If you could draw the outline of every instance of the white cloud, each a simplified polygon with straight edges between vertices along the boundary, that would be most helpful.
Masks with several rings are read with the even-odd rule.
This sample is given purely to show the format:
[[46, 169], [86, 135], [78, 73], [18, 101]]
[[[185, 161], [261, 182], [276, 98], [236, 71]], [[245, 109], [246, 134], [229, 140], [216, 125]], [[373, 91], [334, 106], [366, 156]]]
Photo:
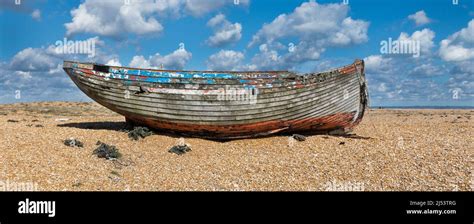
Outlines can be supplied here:
[[[205, 0], [167, 0], [145, 1], [130, 0], [130, 4], [125, 4], [125, 1], [121, 0], [104, 1], [102, 0], [86, 0], [71, 11], [72, 21], [65, 24], [67, 35], [71, 35], [81, 33], [89, 33], [114, 37], [123, 37], [129, 34], [145, 35], [158, 34], [162, 32], [164, 28], [157, 18], [173, 17], [177, 18], [187, 15], [199, 16], [216, 10], [226, 5], [233, 4], [233, 1], [227, 0], [223, 1]], [[240, 2], [244, 5], [250, 4], [248, 0]]]
[[32, 78], [31, 73], [30, 71], [25, 72], [23, 71], [15, 71], [15, 75], [21, 77], [23, 79], [30, 79]]
[[[86, 1], [71, 11], [72, 18], [72, 22], [65, 24], [67, 31], [67, 35], [70, 35], [78, 33], [92, 33], [107, 36], [120, 36], [124, 33], [135, 33], [140, 35], [152, 33], [158, 33], [162, 31], [163, 27], [156, 19], [152, 17], [153, 13], [159, 12], [164, 9], [160, 8], [161, 4], [153, 4], [153, 2], [145, 2], [138, 4], [125, 5], [123, 1], [86, 0]], [[166, 5], [166, 9], [170, 5]]]
[[[9, 66], [10, 69], [20, 71], [48, 71], [51, 69], [56, 69], [58, 64], [62, 64], [63, 60], [77, 60], [81, 59], [84, 60], [89, 54], [80, 54], [80, 52], [64, 52], [63, 45], [48, 45], [50, 46], [38, 48], [26, 48], [20, 51], [14, 55], [10, 61]], [[91, 42], [95, 43], [96, 47], [94, 48], [95, 52], [95, 57], [86, 59], [89, 61], [94, 61], [98, 63], [103, 63], [117, 57], [114, 55], [106, 52], [102, 52], [99, 47], [104, 45], [104, 43], [98, 36], [77, 42]], [[62, 44], [63, 40], [58, 41]]]
[[[469, 60], [474, 60], [474, 19], [469, 22], [467, 27], [460, 30], [460, 31], [456, 32], [448, 37], [448, 38], [441, 41], [440, 46], [439, 54], [442, 59], [450, 62], [452, 61], [457, 62]], [[471, 62], [474, 63], [474, 61]]]
[[421, 102], [441, 102], [445, 103], [453, 100], [452, 95], [454, 90], [458, 91], [460, 97], [459, 101], [468, 102], [473, 100], [474, 94], [474, 67], [472, 61], [465, 61], [454, 63], [443, 63], [443, 61], [432, 57], [423, 57], [415, 59], [411, 57], [392, 57], [388, 55], [372, 55], [364, 58], [366, 69], [366, 73], [372, 105], [395, 105], [393, 104], [417, 105]]
[[[16, 58], [12, 58], [10, 62], [10, 66], [5, 66], [7, 69], [0, 69], [0, 100], [2, 103], [13, 102], [47, 100], [83, 100], [87, 99], [73, 83], [62, 69], [62, 60], [52, 55], [44, 48], [27, 48], [18, 53]], [[17, 91], [21, 92], [21, 99], [14, 98]], [[20, 61], [26, 62], [26, 64], [21, 64]], [[43, 62], [46, 64], [41, 64]]]
[[448, 71], [442, 66], [437, 65], [432, 63], [426, 62], [428, 63], [421, 63], [423, 64], [417, 66], [410, 71], [408, 75], [423, 76], [427, 77], [432, 76], [437, 76], [447, 74]]
[[474, 62], [471, 60], [465, 60], [467, 61], [463, 61], [457, 62], [455, 68], [456, 72], [460, 73], [464, 73], [471, 74], [474, 80]]
[[[253, 65], [260, 69], [290, 69], [302, 63], [319, 59], [321, 54], [329, 47], [340, 47], [363, 43], [368, 40], [367, 32], [369, 23], [362, 20], [356, 20], [348, 17], [349, 7], [344, 4], [319, 4], [313, 1], [303, 3], [290, 14], [282, 14], [277, 17], [270, 23], [264, 25], [253, 37], [248, 46], [251, 47], [258, 45], [260, 50], [252, 60]], [[287, 41], [296, 38], [296, 44], [283, 45], [281, 41]]]
[[[96, 47], [96, 57], [88, 59], [87, 55], [75, 54], [63, 54], [57, 50], [57, 45], [50, 45], [46, 47], [34, 48], [25, 48], [14, 55], [9, 62], [0, 62], [0, 102], [9, 102], [47, 100], [89, 100], [73, 83], [62, 69], [64, 60], [91, 61], [95, 61], [99, 63], [103, 63], [115, 58], [119, 58], [116, 55], [101, 51]], [[94, 37], [87, 40], [95, 40], [98, 47], [104, 43], [98, 37]], [[21, 92], [22, 99], [15, 99], [14, 93], [19, 89]]]
[[151, 56], [147, 59], [143, 56], [139, 55], [140, 56], [134, 56], [131, 61], [129, 65], [130, 67], [145, 68], [161, 68], [163, 65], [163, 69], [174, 69], [179, 70], [184, 69], [186, 64], [192, 57], [192, 53], [189, 52], [182, 48], [176, 50], [170, 54], [164, 56], [157, 53], [155, 55]]
[[254, 70], [258, 69], [263, 70], [275, 70], [286, 69], [283, 67], [288, 67], [284, 60], [282, 56], [278, 54], [277, 48], [281, 48], [282, 46], [281, 45], [273, 46], [269, 46], [269, 44], [263, 44], [259, 46], [259, 53], [257, 53], [252, 59], [252, 63], [248, 66]]
[[158, 66], [163, 65], [165, 69], [184, 69], [185, 66], [187, 62], [191, 59], [192, 55], [192, 54], [184, 49], [177, 49], [179, 50], [175, 50], [173, 53], [163, 56], [162, 56], [158, 53], [151, 57], [150, 60], [150, 64], [153, 66]]
[[420, 45], [421, 56], [424, 56], [431, 55], [432, 48], [435, 46], [433, 40], [435, 36], [435, 32], [429, 29], [425, 28], [425, 29], [417, 31], [414, 32], [411, 36], [404, 32], [402, 32], [397, 40], [398, 41], [419, 41]]
[[265, 24], [254, 36], [249, 46], [251, 46], [265, 42], [270, 42], [287, 37], [297, 37], [305, 41], [313, 40], [321, 44], [328, 45], [347, 45], [353, 43], [362, 43], [368, 41], [367, 32], [369, 23], [362, 20], [355, 20], [347, 16], [349, 9], [347, 5], [343, 4], [319, 4], [315, 2], [305, 2], [289, 14], [281, 14], [269, 24]]
[[140, 56], [135, 56], [133, 57], [131, 62], [130, 62], [129, 66], [135, 68], [153, 68], [150, 64], [150, 63], [144, 56], [138, 55]]
[[365, 65], [365, 69], [367, 72], [382, 73], [387, 73], [392, 71], [393, 64], [392, 63], [392, 59], [390, 58], [384, 58], [383, 56], [379, 55], [372, 55], [365, 58], [364, 59]]
[[449, 40], [443, 40], [441, 43], [440, 54], [441, 58], [446, 61], [461, 61], [468, 60], [474, 58], [474, 52], [472, 48], [466, 48], [461, 45], [450, 45], [450, 44]]
[[240, 23], [235, 23], [233, 24], [227, 20], [223, 14], [219, 14], [214, 17], [208, 21], [207, 25], [214, 30], [214, 34], [206, 41], [208, 45], [215, 47], [220, 47], [239, 41], [241, 38], [242, 27]]
[[15, 70], [22, 71], [47, 71], [52, 68], [55, 68], [59, 60], [52, 52], [48, 52], [48, 50], [44, 48], [26, 48], [17, 53], [11, 60], [10, 67]]
[[411, 57], [392, 57], [384, 55], [372, 55], [364, 58], [367, 78], [371, 100], [375, 105], [384, 105], [403, 102], [405, 103], [445, 99], [448, 97], [448, 90], [444, 82], [431, 80], [433, 76], [447, 75], [448, 71], [444, 66], [436, 63], [430, 58], [419, 58], [415, 60]]
[[209, 70], [237, 70], [241, 69], [242, 64], [241, 64], [244, 59], [245, 58], [243, 53], [237, 51], [227, 50], [222, 50], [217, 53], [212, 55], [211, 55], [207, 61], [207, 65]]
[[114, 58], [112, 59], [110, 59], [106, 64], [106, 65], [113, 66], [122, 66], [119, 60], [120, 59]]
[[31, 14], [32, 18], [38, 21], [42, 20], [41, 19], [41, 11], [39, 9], [35, 9]]
[[414, 14], [408, 16], [409, 19], [414, 21], [417, 26], [419, 26], [427, 24], [431, 22], [431, 19], [427, 17], [426, 12], [425, 14], [424, 10], [420, 10], [422, 11], [419, 11]]

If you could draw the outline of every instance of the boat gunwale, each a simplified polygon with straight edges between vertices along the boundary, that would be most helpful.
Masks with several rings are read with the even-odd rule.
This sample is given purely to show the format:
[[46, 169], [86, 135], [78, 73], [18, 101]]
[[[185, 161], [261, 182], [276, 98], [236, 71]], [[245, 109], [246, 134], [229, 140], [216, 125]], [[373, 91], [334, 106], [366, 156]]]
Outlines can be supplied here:
[[[104, 66], [112, 68], [117, 68], [133, 70], [143, 70], [157, 72], [172, 72], [195, 73], [228, 73], [233, 74], [264, 73], [277, 74], [286, 73], [289, 75], [297, 75], [301, 76], [310, 75], [318, 75], [324, 73], [342, 70], [346, 68], [352, 67], [364, 60], [356, 59], [353, 63], [349, 64], [339, 67], [332, 68], [327, 70], [316, 72], [310, 72], [304, 73], [294, 72], [286, 70], [264, 71], [265, 70], [259, 71], [226, 71], [198, 70], [172, 70], [164, 69], [142, 68], [138, 68], [122, 66], [114, 66], [102, 64], [91, 62], [84, 62], [64, 60], [63, 63], [63, 68], [69, 68], [64, 66], [64, 64], [68, 63], [88, 65], [97, 66]], [[93, 70], [95, 69], [90, 69]]]
[[254, 73], [280, 73], [297, 74], [297, 73], [286, 70], [264, 71], [223, 71], [201, 70], [179, 70], [165, 69], [143, 68], [130, 67], [122, 66], [114, 66], [102, 64], [100, 64], [92, 62], [86, 62], [70, 61], [66, 60], [62, 63], [71, 63], [88, 65], [105, 66], [112, 68], [117, 68], [133, 70], [144, 70], [158, 72], [176, 72], [197, 73], [233, 73], [237, 74]]

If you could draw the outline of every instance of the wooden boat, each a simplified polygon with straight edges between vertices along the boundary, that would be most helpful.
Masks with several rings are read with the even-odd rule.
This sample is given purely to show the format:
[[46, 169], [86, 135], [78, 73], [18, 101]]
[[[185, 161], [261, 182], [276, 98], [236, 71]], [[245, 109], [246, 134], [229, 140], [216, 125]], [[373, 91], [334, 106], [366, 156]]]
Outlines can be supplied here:
[[312, 132], [349, 131], [362, 120], [368, 101], [368, 95], [364, 71], [364, 61], [356, 60], [353, 64], [324, 72], [301, 74], [285, 71], [267, 71], [245, 72], [223, 71], [186, 71], [143, 69], [101, 65], [92, 63], [84, 63], [69, 61], [64, 62], [64, 69], [76, 85], [91, 98], [100, 104], [124, 116], [127, 122], [160, 130], [170, 131], [188, 135], [219, 139], [253, 137], [281, 133]]

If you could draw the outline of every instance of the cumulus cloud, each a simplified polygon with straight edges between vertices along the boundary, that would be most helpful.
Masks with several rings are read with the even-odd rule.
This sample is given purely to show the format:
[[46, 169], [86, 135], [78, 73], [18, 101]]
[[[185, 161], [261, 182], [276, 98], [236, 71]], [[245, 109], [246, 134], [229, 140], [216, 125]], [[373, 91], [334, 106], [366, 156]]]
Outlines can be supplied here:
[[[99, 63], [113, 62], [112, 58], [119, 58], [115, 55], [96, 48], [96, 56], [90, 59], [86, 54], [70, 53], [66, 53], [59, 51], [58, 45], [49, 45], [49, 46], [37, 48], [26, 48], [18, 52], [7, 62], [0, 62], [0, 102], [36, 101], [45, 99], [52, 100], [76, 100], [80, 101], [89, 100], [73, 83], [62, 69], [63, 61], [66, 60], [89, 61], [95, 61]], [[84, 41], [95, 40], [98, 46], [101, 46], [103, 42], [97, 37], [93, 37]], [[21, 99], [15, 99], [15, 91], [21, 91]]]
[[409, 19], [414, 21], [417, 26], [420, 26], [425, 25], [431, 22], [432, 20], [429, 18], [427, 16], [424, 10], [422, 10], [408, 16]]
[[[39, 57], [45, 57], [44, 62], [47, 62], [47, 66], [39, 67], [33, 63], [27, 65], [23, 68], [18, 68], [6, 66], [6, 69], [0, 69], [0, 101], [3, 103], [8, 103], [28, 101], [49, 100], [76, 100], [83, 101], [87, 99], [73, 83], [62, 69], [62, 59], [52, 57], [43, 49], [34, 49], [22, 50], [22, 55], [26, 55], [26, 53], [33, 52]], [[16, 98], [17, 93], [21, 94], [21, 98]], [[36, 62], [40, 62], [38, 60], [34, 59]]]
[[184, 69], [185, 66], [187, 62], [191, 59], [192, 55], [192, 54], [184, 49], [178, 49], [173, 52], [173, 53], [166, 55], [163, 56], [159, 54], [158, 53], [151, 57], [150, 60], [150, 64], [153, 66], [163, 65], [165, 69]]
[[[65, 24], [67, 35], [71, 35], [81, 33], [88, 33], [119, 38], [131, 33], [139, 35], [159, 34], [164, 30], [163, 25], [156, 19], [169, 16], [178, 17], [185, 15], [199, 16], [211, 12], [224, 6], [233, 3], [233, 1], [227, 0], [223, 1], [203, 0], [196, 1], [192, 0], [167, 0], [145, 1], [130, 0], [130, 4], [127, 4], [122, 0], [102, 1], [104, 0], [86, 0], [76, 8], [71, 11], [72, 21]], [[242, 2], [243, 5], [248, 4], [248, 0]]]
[[119, 60], [120, 59], [114, 58], [112, 59], [110, 59], [106, 64], [106, 65], [113, 66], [122, 66]]
[[151, 33], [158, 33], [162, 31], [163, 27], [156, 19], [152, 17], [153, 13], [159, 12], [168, 8], [170, 5], [163, 6], [159, 4], [153, 4], [153, 2], [145, 2], [138, 4], [131, 4], [127, 5], [122, 1], [113, 1], [87, 0], [76, 8], [71, 11], [72, 21], [65, 24], [67, 31], [67, 35], [70, 35], [78, 33], [90, 33], [108, 36], [119, 36], [125, 33], [135, 33], [141, 35]]
[[[84, 52], [75, 52], [75, 49], [69, 53], [67, 44], [65, 48], [64, 47], [63, 39], [54, 44], [46, 47], [34, 48], [25, 48], [14, 55], [10, 61], [9, 65], [9, 69], [17, 71], [48, 72], [52, 69], [57, 69], [58, 64], [62, 64], [63, 60], [71, 60], [84, 59], [89, 55]], [[95, 44], [95, 56], [87, 59], [100, 63], [103, 63], [117, 56], [100, 50], [98, 46], [103, 46], [104, 42], [98, 37], [94, 37], [84, 40], [77, 40], [78, 43], [82, 43], [87, 42]], [[76, 43], [72, 40], [69, 40], [70, 43]]]
[[474, 47], [474, 18], [468, 24], [468, 26], [453, 34], [448, 37], [448, 38], [441, 41], [440, 46], [439, 54], [442, 59], [446, 61], [453, 62], [457, 62], [469, 60], [474, 63]]
[[355, 20], [347, 16], [349, 9], [347, 5], [343, 4], [319, 4], [315, 2], [305, 2], [289, 14], [281, 14], [269, 24], [265, 24], [256, 34], [249, 45], [251, 46], [265, 42], [270, 42], [287, 37], [297, 37], [307, 41], [314, 40], [321, 44], [334, 45], [345, 45], [353, 43], [360, 43], [368, 41], [367, 31], [369, 23], [362, 20]]
[[259, 69], [262, 70], [281, 70], [286, 69], [290, 64], [285, 62], [283, 56], [279, 54], [278, 50], [280, 50], [285, 47], [280, 44], [273, 44], [275, 45], [267, 44], [263, 44], [259, 46], [259, 52], [252, 58], [252, 62], [249, 66], [250, 69], [255, 70]]
[[[363, 43], [368, 41], [367, 31], [369, 26], [368, 22], [348, 17], [349, 7], [344, 4], [319, 4], [316, 2], [312, 1], [303, 3], [292, 12], [288, 14], [282, 14], [277, 17], [270, 23], [264, 25], [253, 37], [248, 47], [259, 45], [259, 52], [252, 60], [255, 66], [261, 68], [269, 68], [270, 65], [280, 68], [285, 69], [291, 68], [298, 64], [319, 59], [320, 55], [330, 47], [340, 47]], [[281, 40], [296, 39], [298, 42], [282, 48]]]
[[221, 70], [219, 71], [226, 70], [240, 70], [242, 65], [242, 61], [243, 61], [245, 57], [243, 53], [237, 51], [227, 50], [222, 50], [217, 53], [210, 56], [207, 61], [207, 65], [209, 70]]
[[431, 55], [432, 50], [435, 45], [433, 40], [435, 36], [435, 32], [429, 29], [425, 28], [426, 29], [416, 31], [410, 35], [404, 32], [402, 32], [397, 40], [397, 41], [418, 42], [419, 42], [421, 56], [424, 56]]
[[364, 57], [365, 66], [365, 70], [368, 72], [384, 73], [388, 73], [392, 71], [393, 67], [392, 59], [390, 58], [385, 58], [381, 55], [372, 55], [365, 58]]
[[47, 49], [43, 48], [26, 48], [17, 53], [12, 59], [10, 63], [10, 67], [15, 70], [22, 71], [47, 71], [52, 68], [55, 68], [59, 60], [58, 59], [57, 55]]
[[15, 75], [21, 78], [21, 79], [25, 79], [28, 80], [32, 78], [31, 72], [27, 71], [29, 72], [19, 71], [15, 71]]
[[131, 61], [129, 65], [130, 67], [145, 68], [159, 68], [163, 67], [163, 69], [174, 69], [179, 70], [184, 69], [186, 64], [192, 57], [192, 53], [188, 52], [184, 48], [180, 48], [167, 55], [161, 55], [157, 52], [155, 55], [151, 56], [147, 59], [141, 55], [134, 56]]
[[388, 55], [370, 55], [364, 59], [366, 67], [366, 72], [371, 100], [376, 105], [392, 105], [401, 103], [408, 104], [416, 102], [426, 101], [447, 100], [449, 97], [449, 89], [446, 82], [434, 77], [449, 76], [449, 69], [443, 64], [439, 64], [439, 60], [436, 60], [430, 57], [425, 58], [399, 57], [392, 57]]
[[[372, 71], [367, 71], [366, 75], [371, 99], [372, 105], [396, 105], [402, 103], [406, 105], [418, 105], [413, 103], [447, 99], [449, 92], [445, 83], [441, 83], [434, 80], [423, 77], [411, 75], [403, 75], [399, 72], [407, 72], [411, 70], [406, 68], [398, 69], [394, 68], [393, 70], [390, 70], [385, 73], [379, 73]], [[408, 64], [402, 64], [399, 66], [405, 66]], [[405, 58], [403, 62], [408, 62]]]
[[[466, 61], [447, 64], [438, 59], [430, 58], [393, 57], [386, 55], [372, 55], [364, 58], [366, 66], [366, 73], [372, 105], [396, 105], [400, 104], [409, 105], [419, 105], [420, 101], [426, 104], [431, 104], [428, 102], [444, 102], [456, 100], [466, 102], [473, 102], [474, 96], [474, 69], [472, 62]], [[454, 91], [459, 98], [453, 99]]]
[[233, 24], [226, 19], [225, 15], [219, 14], [214, 17], [208, 21], [207, 25], [214, 30], [214, 34], [206, 41], [209, 46], [216, 47], [220, 47], [239, 41], [241, 38], [242, 27], [240, 23], [235, 23]]
[[147, 60], [144, 56], [140, 55], [133, 57], [131, 62], [129, 64], [130, 67], [139, 68], [153, 68], [150, 64], [149, 60]]

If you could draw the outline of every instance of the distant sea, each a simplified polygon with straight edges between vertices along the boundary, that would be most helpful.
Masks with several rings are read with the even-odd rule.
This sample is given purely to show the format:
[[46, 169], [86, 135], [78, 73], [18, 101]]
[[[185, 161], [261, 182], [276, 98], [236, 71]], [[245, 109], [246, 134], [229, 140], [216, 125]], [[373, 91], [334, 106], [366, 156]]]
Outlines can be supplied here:
[[474, 106], [371, 106], [370, 109], [474, 109]]

